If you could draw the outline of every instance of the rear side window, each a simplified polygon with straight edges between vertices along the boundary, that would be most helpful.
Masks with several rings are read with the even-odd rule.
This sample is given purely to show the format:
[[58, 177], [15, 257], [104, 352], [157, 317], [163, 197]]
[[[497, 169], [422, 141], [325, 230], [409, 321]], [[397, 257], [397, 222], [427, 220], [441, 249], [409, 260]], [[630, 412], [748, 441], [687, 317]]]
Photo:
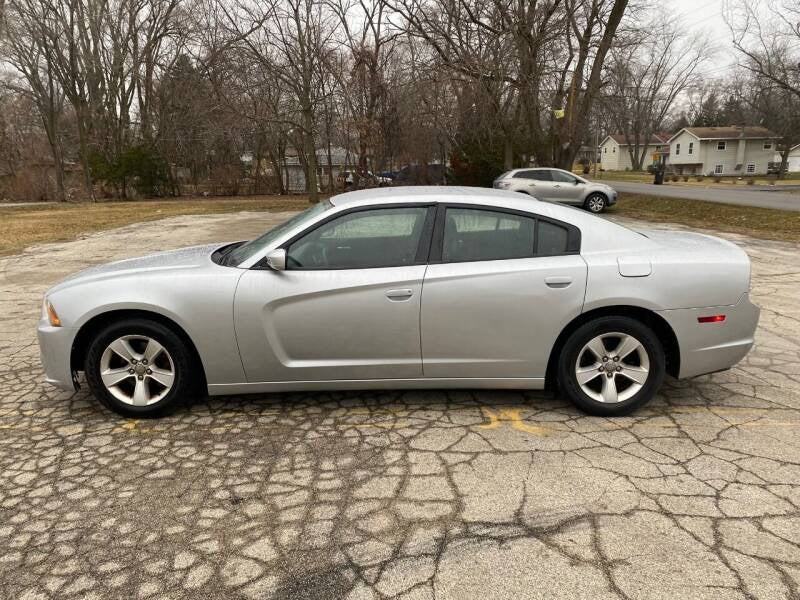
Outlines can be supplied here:
[[537, 255], [557, 255], [567, 252], [568, 244], [568, 229], [549, 222], [540, 220], [538, 224], [538, 236]]
[[533, 256], [535, 237], [535, 219], [508, 213], [471, 209], [447, 208], [444, 228], [442, 258], [443, 262], [461, 262], [523, 258]]

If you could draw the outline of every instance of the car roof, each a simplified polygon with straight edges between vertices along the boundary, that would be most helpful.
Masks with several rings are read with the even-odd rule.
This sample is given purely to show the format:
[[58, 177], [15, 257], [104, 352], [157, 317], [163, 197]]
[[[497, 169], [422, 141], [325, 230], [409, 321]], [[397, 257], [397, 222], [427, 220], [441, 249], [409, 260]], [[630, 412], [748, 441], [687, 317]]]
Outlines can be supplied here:
[[331, 203], [335, 208], [354, 207], [385, 204], [421, 203], [452, 203], [481, 205], [523, 211], [571, 224], [581, 229], [584, 248], [594, 250], [640, 244], [642, 239], [638, 233], [610, 221], [569, 205], [540, 201], [530, 196], [516, 192], [496, 189], [459, 186], [398, 186], [394, 187], [366, 189], [343, 193], [330, 198]]

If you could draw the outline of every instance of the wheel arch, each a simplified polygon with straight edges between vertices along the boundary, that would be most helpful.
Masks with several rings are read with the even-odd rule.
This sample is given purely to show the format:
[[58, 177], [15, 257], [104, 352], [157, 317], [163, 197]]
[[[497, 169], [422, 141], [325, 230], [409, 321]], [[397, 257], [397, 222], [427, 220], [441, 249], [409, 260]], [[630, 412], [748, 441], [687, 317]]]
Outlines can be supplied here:
[[186, 345], [189, 350], [192, 361], [199, 367], [202, 378], [202, 385], [206, 387], [206, 376], [204, 366], [196, 347], [191, 338], [183, 328], [172, 319], [162, 314], [152, 311], [140, 309], [116, 309], [96, 314], [80, 327], [73, 341], [70, 356], [70, 369], [73, 374], [78, 371], [83, 371], [84, 363], [89, 346], [94, 337], [107, 326], [122, 319], [133, 319], [137, 318], [151, 320], [168, 328], [176, 334]]
[[632, 318], [642, 322], [653, 330], [663, 344], [666, 361], [666, 372], [673, 377], [677, 377], [680, 370], [680, 349], [676, 335], [672, 328], [666, 320], [655, 312], [645, 308], [629, 305], [611, 305], [613, 306], [600, 307], [580, 314], [567, 324], [559, 335], [551, 350], [546, 371], [546, 388], [551, 390], [556, 388], [558, 361], [565, 343], [569, 336], [580, 326], [598, 317], [617, 316]]

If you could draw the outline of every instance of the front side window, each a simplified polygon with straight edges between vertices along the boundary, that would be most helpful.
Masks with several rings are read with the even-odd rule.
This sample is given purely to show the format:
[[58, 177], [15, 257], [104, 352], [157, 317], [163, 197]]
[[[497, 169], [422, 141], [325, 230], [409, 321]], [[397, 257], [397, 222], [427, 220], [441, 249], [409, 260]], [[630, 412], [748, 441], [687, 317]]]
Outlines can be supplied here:
[[576, 178], [570, 174], [555, 170], [550, 171], [553, 182], [564, 183], [576, 183]]
[[718, 141], [717, 148], [719, 150], [726, 150], [726, 141]]
[[287, 269], [350, 269], [404, 266], [415, 264], [418, 249], [428, 211], [427, 207], [403, 207], [366, 210], [346, 214], [322, 225], [292, 243], [287, 249]]
[[462, 262], [523, 258], [533, 256], [535, 236], [535, 219], [514, 214], [477, 209], [447, 208], [445, 218], [442, 253], [442, 261], [447, 262]]

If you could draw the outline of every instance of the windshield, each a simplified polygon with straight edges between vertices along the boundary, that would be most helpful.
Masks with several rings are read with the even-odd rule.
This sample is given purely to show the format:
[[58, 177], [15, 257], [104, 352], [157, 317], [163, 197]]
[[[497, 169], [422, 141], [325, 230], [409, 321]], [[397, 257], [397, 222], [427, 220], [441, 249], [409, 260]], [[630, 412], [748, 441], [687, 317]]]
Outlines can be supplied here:
[[293, 228], [311, 220], [320, 214], [332, 207], [332, 204], [326, 200], [315, 205], [269, 230], [261, 236], [243, 244], [235, 249], [226, 257], [225, 262], [228, 265], [238, 265], [261, 251], [273, 242], [283, 234]]

